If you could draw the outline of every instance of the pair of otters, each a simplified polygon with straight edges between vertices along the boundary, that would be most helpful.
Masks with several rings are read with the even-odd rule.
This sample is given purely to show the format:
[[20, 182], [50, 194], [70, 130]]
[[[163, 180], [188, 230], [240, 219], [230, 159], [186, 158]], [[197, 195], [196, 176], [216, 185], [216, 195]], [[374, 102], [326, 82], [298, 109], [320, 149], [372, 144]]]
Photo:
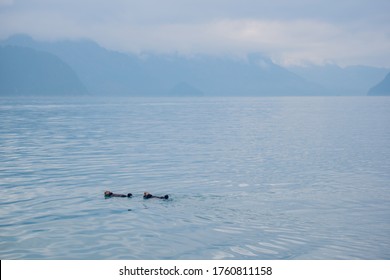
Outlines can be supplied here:
[[[128, 195], [122, 194], [115, 194], [110, 191], [105, 191], [104, 194], [105, 198], [116, 197], [132, 197], [132, 194], [130, 193], [126, 194]], [[154, 198], [163, 199], [168, 199], [169, 197], [168, 195], [162, 196], [155, 196], [147, 192], [144, 192], [143, 198], [146, 199]]]

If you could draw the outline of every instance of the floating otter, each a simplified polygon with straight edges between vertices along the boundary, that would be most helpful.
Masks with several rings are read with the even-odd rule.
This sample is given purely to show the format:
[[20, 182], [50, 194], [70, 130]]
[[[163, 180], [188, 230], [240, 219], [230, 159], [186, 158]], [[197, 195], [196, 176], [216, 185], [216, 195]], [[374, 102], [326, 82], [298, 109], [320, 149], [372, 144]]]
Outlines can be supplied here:
[[105, 198], [118, 197], [130, 197], [128, 198], [132, 197], [132, 194], [130, 193], [126, 194], [128, 195], [122, 194], [115, 194], [110, 191], [105, 191], [104, 194]]
[[147, 192], [144, 192], [144, 194], [143, 198], [146, 199], [154, 198], [163, 199], [168, 199], [169, 197], [168, 195], [162, 196], [155, 196]]

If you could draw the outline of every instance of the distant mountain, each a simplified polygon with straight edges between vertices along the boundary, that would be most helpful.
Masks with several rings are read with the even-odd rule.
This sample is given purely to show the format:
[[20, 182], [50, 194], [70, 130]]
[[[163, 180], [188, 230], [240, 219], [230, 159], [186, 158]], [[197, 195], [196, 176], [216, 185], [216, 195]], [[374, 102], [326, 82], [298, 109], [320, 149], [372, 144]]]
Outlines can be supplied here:
[[16, 35], [0, 43], [7, 45], [27, 46], [55, 54], [72, 67], [83, 82], [91, 94], [111, 95], [116, 94], [126, 95], [157, 96], [181, 95], [186, 96], [190, 95], [221, 96], [282, 96], [305, 95], [320, 95], [325, 93], [323, 88], [271, 62], [271, 60], [259, 54], [253, 54], [242, 60], [224, 57], [202, 56], [187, 57], [175, 55], [160, 55], [146, 54], [142, 56], [127, 54], [107, 50], [89, 40], [54, 42], [38, 42], [25, 35]]
[[51, 53], [57, 56], [72, 68], [91, 94], [108, 96], [113, 95], [140, 96], [285, 96], [352, 95], [365, 95], [371, 86], [379, 82], [390, 69], [359, 66], [342, 68], [335, 65], [284, 68], [273, 63], [269, 58], [259, 54], [253, 54], [241, 59], [236, 59], [229, 57], [202, 55], [190, 56], [145, 54], [139, 55], [122, 53], [105, 49], [94, 42], [87, 40], [52, 42], [39, 42], [26, 35], [15, 35], [0, 43], [2, 45], [24, 46]]
[[374, 84], [378, 83], [385, 76], [389, 69], [364, 66], [351, 66], [343, 68], [333, 64], [329, 64], [322, 66], [315, 66], [317, 65], [298, 67], [289, 67], [288, 69], [310, 81], [314, 82], [326, 88], [329, 95], [340, 95], [344, 96], [361, 95], [366, 95], [370, 87]]
[[0, 47], [0, 95], [75, 95], [86, 94], [87, 91], [76, 74], [69, 66], [56, 56], [47, 52], [39, 51], [29, 48], [24, 47], [8, 46]]
[[369, 90], [368, 95], [383, 95], [390, 96], [390, 73], [388, 73], [386, 77], [379, 83], [375, 86], [373, 87]]
[[128, 55], [104, 49], [94, 42], [89, 40], [50, 42], [37, 42], [30, 37], [25, 35], [14, 35], [3, 42], [3, 44], [12, 45], [26, 46], [52, 53], [59, 57], [73, 68], [85, 85], [91, 94], [108, 96], [111, 95], [153, 95], [158, 88], [153, 80], [142, 68], [137, 57], [132, 55]]
[[169, 95], [174, 96], [203, 96], [204, 94], [202, 91], [195, 87], [185, 82], [182, 82], [173, 87], [169, 94]]
[[205, 96], [281, 96], [304, 95], [319, 95], [323, 92], [322, 88], [281, 67], [276, 65], [269, 59], [259, 54], [253, 54], [243, 59], [237, 59], [204, 55], [199, 55], [190, 57], [186, 57], [175, 55], [144, 55], [142, 59], [142, 64], [146, 71], [152, 75], [164, 89], [169, 89], [180, 83], [184, 82], [194, 87], [203, 92]]

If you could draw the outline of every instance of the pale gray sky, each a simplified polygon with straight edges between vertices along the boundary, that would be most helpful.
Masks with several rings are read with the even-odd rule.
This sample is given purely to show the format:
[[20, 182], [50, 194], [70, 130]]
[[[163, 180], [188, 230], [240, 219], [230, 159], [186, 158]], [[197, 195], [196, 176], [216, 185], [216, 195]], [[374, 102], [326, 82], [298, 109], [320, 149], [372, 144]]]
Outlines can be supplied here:
[[205, 53], [209, 54], [243, 56], [252, 52], [260, 52], [269, 56], [276, 62], [283, 65], [315, 63], [319, 64], [331, 62], [341, 65], [365, 65], [390, 67], [390, 0], [382, 0], [234, 0], [113, 0], [109, 1], [95, 0], [0, 0], [0, 38], [5, 38], [16, 33], [26, 33], [37, 39], [47, 40], [89, 38], [110, 49], [139, 53], [144, 52], [170, 53], [174, 52], [188, 55]]

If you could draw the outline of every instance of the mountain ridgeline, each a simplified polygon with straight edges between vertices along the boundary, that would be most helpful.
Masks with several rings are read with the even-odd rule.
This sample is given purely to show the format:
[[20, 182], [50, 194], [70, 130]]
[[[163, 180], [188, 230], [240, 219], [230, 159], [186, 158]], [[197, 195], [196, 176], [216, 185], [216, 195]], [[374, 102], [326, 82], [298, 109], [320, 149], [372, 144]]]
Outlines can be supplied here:
[[0, 94], [4, 95], [75, 95], [86, 94], [87, 90], [83, 85], [75, 72], [65, 63], [56, 56], [46, 52], [37, 51], [30, 48], [10, 46], [0, 47]]
[[368, 94], [373, 96], [377, 95], [382, 96], [390, 96], [390, 73], [388, 73], [386, 77], [379, 83], [373, 87], [369, 90]]
[[[133, 96], [292, 96], [345, 95], [361, 95], [383, 78], [387, 69], [362, 67], [362, 71], [351, 74], [353, 78], [349, 79], [342, 68], [337, 69], [337, 74], [332, 76], [321, 75], [321, 71], [306, 71], [302, 68], [287, 69], [275, 64], [268, 58], [260, 54], [252, 54], [243, 59], [202, 55], [188, 57], [177, 55], [162, 55], [146, 54], [142, 55], [126, 54], [105, 49], [93, 42], [88, 40], [53, 42], [38, 42], [25, 35], [15, 35], [1, 42], [0, 54], [1, 80], [0, 94], [51, 94], [55, 95], [74, 94], [84, 94], [88, 91], [92, 95], [110, 96], [114, 95]], [[340, 89], [340, 79], [343, 83]]]
[[329, 65], [317, 66], [313, 65], [304, 67], [288, 67], [289, 70], [306, 79], [322, 85], [330, 93], [331, 91], [334, 95], [343, 96], [354, 96], [358, 95], [360, 96], [367, 95], [368, 90], [374, 85], [378, 83], [388, 73], [389, 69], [364, 66], [350, 66], [343, 68], [333, 64], [327, 64]]

